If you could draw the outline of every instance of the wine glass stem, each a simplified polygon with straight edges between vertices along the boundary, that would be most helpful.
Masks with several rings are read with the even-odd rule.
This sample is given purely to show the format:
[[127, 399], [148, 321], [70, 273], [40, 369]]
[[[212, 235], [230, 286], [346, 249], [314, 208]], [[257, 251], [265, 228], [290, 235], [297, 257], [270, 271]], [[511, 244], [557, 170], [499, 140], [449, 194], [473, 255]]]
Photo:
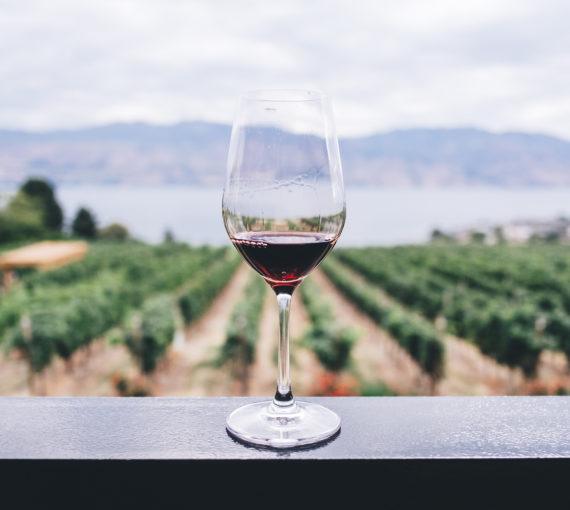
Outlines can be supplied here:
[[274, 404], [280, 407], [288, 407], [294, 404], [294, 398], [291, 390], [290, 367], [289, 336], [289, 318], [291, 302], [291, 294], [285, 293], [278, 293], [277, 300], [279, 311], [279, 321], [280, 327], [278, 357], [278, 371], [277, 388], [274, 400]]

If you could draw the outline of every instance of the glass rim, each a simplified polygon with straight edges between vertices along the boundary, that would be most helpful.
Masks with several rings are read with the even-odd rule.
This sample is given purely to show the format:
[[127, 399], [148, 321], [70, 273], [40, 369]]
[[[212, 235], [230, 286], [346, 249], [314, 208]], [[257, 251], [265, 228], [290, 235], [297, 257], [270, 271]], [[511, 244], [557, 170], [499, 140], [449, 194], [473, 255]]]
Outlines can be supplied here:
[[241, 99], [249, 101], [271, 102], [275, 103], [282, 102], [299, 102], [322, 101], [328, 97], [323, 92], [311, 89], [257, 89], [247, 91], [241, 94]]

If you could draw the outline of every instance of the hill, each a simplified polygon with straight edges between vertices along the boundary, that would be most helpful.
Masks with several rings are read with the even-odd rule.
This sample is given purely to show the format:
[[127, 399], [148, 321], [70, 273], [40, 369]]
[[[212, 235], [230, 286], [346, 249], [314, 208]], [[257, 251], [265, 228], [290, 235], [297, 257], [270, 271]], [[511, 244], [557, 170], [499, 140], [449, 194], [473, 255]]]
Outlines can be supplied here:
[[[136, 185], [189, 184], [219, 186], [223, 182], [230, 129], [227, 125], [202, 122], [186, 122], [167, 126], [139, 123], [110, 125], [76, 130], [60, 130], [38, 133], [0, 130], [0, 186], [14, 186], [30, 175], [47, 177], [57, 184], [108, 184], [119, 183]], [[350, 185], [421, 186], [487, 185], [505, 187], [570, 186], [570, 142], [541, 134], [515, 133], [498, 134], [476, 129], [409, 129], [340, 140], [346, 184]]]

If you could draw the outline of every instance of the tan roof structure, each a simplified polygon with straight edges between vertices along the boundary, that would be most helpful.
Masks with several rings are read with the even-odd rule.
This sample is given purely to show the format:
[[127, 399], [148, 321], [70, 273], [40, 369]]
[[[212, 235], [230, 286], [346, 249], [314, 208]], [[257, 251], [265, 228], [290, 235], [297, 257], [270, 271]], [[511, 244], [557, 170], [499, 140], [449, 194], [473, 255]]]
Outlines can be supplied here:
[[88, 243], [81, 241], [44, 241], [25, 246], [0, 254], [0, 270], [5, 271], [9, 271], [20, 268], [34, 268], [42, 270], [52, 269], [84, 258], [88, 250]]

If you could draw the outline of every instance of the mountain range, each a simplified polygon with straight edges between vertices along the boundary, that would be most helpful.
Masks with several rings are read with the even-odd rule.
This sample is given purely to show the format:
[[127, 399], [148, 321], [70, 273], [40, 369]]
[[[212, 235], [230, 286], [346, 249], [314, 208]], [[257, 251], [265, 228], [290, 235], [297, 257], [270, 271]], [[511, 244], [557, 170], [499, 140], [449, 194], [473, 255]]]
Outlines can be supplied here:
[[[228, 125], [203, 122], [186, 122], [167, 126], [139, 123], [111, 124], [99, 127], [70, 130], [56, 130], [38, 133], [0, 129], [0, 187], [13, 187], [29, 176], [44, 176], [59, 185], [96, 184], [158, 185], [173, 184], [220, 186], [224, 179], [227, 151], [231, 129]], [[434, 187], [465, 186], [534, 187], [570, 186], [570, 142], [550, 136], [524, 133], [496, 133], [470, 128], [454, 129], [413, 129], [399, 130], [367, 136], [341, 139], [340, 145], [346, 184], [365, 186]]]

